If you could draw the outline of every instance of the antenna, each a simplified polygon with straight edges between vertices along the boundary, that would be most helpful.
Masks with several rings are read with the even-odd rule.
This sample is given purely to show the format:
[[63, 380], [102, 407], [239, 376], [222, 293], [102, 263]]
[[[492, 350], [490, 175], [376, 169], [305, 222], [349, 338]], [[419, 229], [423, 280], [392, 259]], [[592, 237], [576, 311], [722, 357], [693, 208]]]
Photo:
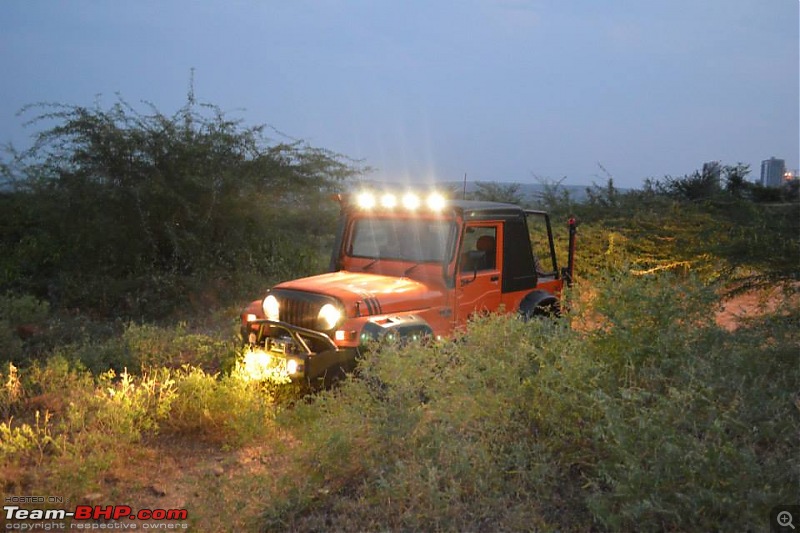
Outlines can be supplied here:
[[464, 175], [463, 190], [463, 200], [466, 200], [466, 196], [467, 180], [467, 174], [465, 171]]

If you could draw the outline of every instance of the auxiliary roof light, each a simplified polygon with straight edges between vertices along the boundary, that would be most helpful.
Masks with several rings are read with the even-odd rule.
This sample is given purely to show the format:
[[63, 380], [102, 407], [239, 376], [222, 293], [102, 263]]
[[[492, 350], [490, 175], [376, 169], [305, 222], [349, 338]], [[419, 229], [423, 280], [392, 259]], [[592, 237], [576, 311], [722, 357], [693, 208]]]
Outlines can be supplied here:
[[394, 208], [397, 204], [397, 199], [395, 195], [390, 193], [385, 193], [381, 198], [381, 203], [382, 207], [389, 209]]
[[[356, 194], [355, 199], [356, 205], [361, 209], [366, 210], [370, 210], [378, 206], [385, 209], [394, 209], [399, 205], [409, 211], [414, 211], [418, 209], [422, 206], [423, 200], [419, 195], [413, 192], [407, 192], [401, 197], [391, 192], [381, 193], [377, 197], [375, 192], [368, 191], [364, 191]], [[445, 197], [439, 193], [434, 191], [425, 198], [425, 204], [428, 209], [434, 211], [440, 211], [444, 208], [446, 201]]]
[[374, 207], [376, 203], [375, 197], [372, 193], [368, 192], [363, 192], [358, 194], [356, 200], [359, 207], [363, 209], [370, 209]]
[[440, 194], [436, 192], [430, 194], [427, 199], [427, 203], [428, 207], [432, 210], [439, 211], [444, 208], [445, 202], [445, 198]]
[[406, 209], [410, 210], [414, 210], [418, 208], [420, 204], [420, 198], [415, 194], [409, 192], [404, 195], [402, 199], [402, 204]]

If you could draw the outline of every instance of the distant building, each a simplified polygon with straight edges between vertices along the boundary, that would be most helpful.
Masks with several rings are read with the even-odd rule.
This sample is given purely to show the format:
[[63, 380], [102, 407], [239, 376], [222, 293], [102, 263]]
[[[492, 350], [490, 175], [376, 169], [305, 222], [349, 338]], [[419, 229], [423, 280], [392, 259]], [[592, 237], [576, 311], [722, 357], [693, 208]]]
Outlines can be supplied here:
[[768, 160], [761, 161], [761, 185], [765, 187], [780, 187], [784, 182], [786, 171], [785, 161], [782, 159], [777, 159], [773, 156]]

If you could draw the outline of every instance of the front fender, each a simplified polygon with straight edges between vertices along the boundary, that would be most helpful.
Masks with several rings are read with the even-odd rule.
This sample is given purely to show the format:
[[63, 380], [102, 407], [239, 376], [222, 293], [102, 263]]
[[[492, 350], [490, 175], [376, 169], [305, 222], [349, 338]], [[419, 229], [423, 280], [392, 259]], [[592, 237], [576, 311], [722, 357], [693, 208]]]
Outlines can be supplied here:
[[391, 315], [393, 316], [377, 317], [372, 318], [365, 323], [361, 331], [360, 340], [363, 343], [373, 340], [380, 340], [385, 338], [392, 339], [418, 339], [427, 336], [433, 336], [433, 330], [429, 324], [423, 319], [415, 315]]

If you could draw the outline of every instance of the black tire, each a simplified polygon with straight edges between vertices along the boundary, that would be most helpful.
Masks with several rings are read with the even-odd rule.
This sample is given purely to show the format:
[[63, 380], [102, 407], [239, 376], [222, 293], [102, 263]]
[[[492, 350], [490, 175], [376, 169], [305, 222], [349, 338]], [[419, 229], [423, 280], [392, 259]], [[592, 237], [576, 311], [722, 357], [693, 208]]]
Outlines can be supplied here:
[[540, 291], [536, 291], [526, 296], [520, 304], [519, 314], [523, 320], [530, 320], [536, 318], [557, 318], [561, 316], [561, 309], [559, 300], [554, 295]]
[[340, 366], [335, 366], [328, 369], [322, 379], [322, 388], [328, 390], [337, 387], [346, 377], [346, 372], [344, 368]]

